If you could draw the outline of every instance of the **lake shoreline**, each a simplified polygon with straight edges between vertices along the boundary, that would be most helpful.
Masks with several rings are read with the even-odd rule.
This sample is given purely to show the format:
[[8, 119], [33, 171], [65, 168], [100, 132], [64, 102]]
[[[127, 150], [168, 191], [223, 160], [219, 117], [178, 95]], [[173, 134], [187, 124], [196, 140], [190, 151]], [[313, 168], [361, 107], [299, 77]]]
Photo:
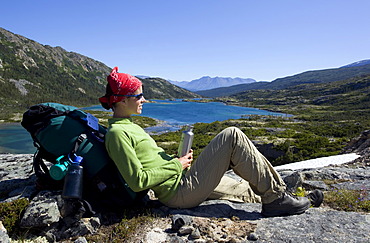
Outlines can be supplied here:
[[[213, 99], [209, 99], [205, 98], [200, 100], [194, 99], [177, 99], [175, 100], [180, 100], [183, 102], [207, 103], [216, 102], [224, 104], [228, 106], [233, 106], [238, 107], [255, 109], [263, 111], [275, 113], [279, 113], [282, 115], [286, 115], [293, 116], [293, 115], [285, 113], [284, 112], [280, 110], [276, 110], [271, 107], [263, 109], [256, 107], [245, 106], [238, 101], [228, 99], [226, 100], [221, 99], [223, 98]], [[13, 123], [19, 123], [22, 121], [23, 113], [27, 111], [25, 109], [24, 112], [19, 112], [19, 111], [12, 113], [9, 114], [10, 119], [0, 119], [0, 124]], [[157, 103], [157, 100], [162, 101], [172, 101], [174, 100], [166, 99], [161, 100], [159, 99], [154, 99], [152, 100], [148, 100], [147, 103]], [[100, 106], [100, 104], [93, 104], [88, 106], [82, 107], [78, 107], [76, 108], [83, 109], [87, 107]], [[109, 112], [109, 109], [104, 111]], [[145, 116], [148, 117], [150, 116]]]

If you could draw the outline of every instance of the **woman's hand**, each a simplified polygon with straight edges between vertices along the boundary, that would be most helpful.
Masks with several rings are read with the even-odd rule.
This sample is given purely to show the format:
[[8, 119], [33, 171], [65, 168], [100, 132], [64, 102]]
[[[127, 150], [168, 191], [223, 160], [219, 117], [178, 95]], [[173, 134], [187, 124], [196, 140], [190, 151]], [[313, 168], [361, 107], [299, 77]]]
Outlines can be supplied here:
[[182, 165], [183, 170], [189, 167], [191, 164], [193, 160], [193, 150], [191, 149], [188, 154], [187, 154], [184, 156], [179, 158], [179, 160]]

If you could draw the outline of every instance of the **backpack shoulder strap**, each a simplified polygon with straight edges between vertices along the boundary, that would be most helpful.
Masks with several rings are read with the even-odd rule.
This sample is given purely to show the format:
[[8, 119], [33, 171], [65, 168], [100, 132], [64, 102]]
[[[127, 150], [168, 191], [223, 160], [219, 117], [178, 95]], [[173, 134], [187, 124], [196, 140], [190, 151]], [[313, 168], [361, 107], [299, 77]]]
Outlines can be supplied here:
[[45, 151], [44, 151], [41, 146], [40, 149], [39, 147], [34, 155], [33, 162], [33, 168], [37, 177], [36, 185], [38, 189], [42, 190], [47, 189], [61, 189], [63, 185], [63, 181], [57, 181], [52, 179], [49, 173], [49, 170], [47, 166], [44, 161], [45, 158], [49, 161], [53, 161], [52, 156], [54, 156]]

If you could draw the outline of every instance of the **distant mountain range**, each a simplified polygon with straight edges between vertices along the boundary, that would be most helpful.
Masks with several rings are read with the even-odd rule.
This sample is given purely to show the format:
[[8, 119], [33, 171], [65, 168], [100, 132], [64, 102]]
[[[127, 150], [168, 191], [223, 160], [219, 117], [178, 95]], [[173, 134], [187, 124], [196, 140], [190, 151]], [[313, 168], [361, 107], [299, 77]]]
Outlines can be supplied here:
[[256, 82], [248, 84], [242, 84], [229, 87], [225, 87], [199, 91], [195, 92], [206, 97], [217, 97], [228, 96], [236, 94], [244, 91], [251, 90], [279, 90], [287, 88], [305, 84], [328, 83], [352, 78], [370, 74], [370, 60], [365, 60], [357, 62], [338, 68], [320, 70], [308, 71], [298, 74], [291, 76], [276, 79], [271, 82]]
[[172, 81], [170, 80], [168, 81], [180, 87], [187, 89], [191, 91], [195, 91], [206, 90], [223, 87], [227, 87], [240, 84], [245, 84], [252, 83], [256, 82], [256, 80], [249, 78], [245, 78], [247, 79], [242, 78], [218, 77], [213, 77], [205, 76], [201, 78], [189, 82], [185, 81], [180, 82], [178, 81]]

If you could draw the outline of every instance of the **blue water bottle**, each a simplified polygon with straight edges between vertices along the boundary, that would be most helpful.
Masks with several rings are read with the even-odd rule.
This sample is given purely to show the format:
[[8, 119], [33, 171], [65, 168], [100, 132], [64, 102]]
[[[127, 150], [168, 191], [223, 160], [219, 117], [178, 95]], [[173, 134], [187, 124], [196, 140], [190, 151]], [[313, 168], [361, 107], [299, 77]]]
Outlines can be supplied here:
[[82, 198], [83, 182], [83, 169], [82, 165], [83, 157], [73, 154], [71, 155], [70, 156], [70, 160], [71, 164], [68, 167], [67, 173], [65, 177], [64, 185], [63, 189], [62, 196], [65, 199], [80, 199]]

